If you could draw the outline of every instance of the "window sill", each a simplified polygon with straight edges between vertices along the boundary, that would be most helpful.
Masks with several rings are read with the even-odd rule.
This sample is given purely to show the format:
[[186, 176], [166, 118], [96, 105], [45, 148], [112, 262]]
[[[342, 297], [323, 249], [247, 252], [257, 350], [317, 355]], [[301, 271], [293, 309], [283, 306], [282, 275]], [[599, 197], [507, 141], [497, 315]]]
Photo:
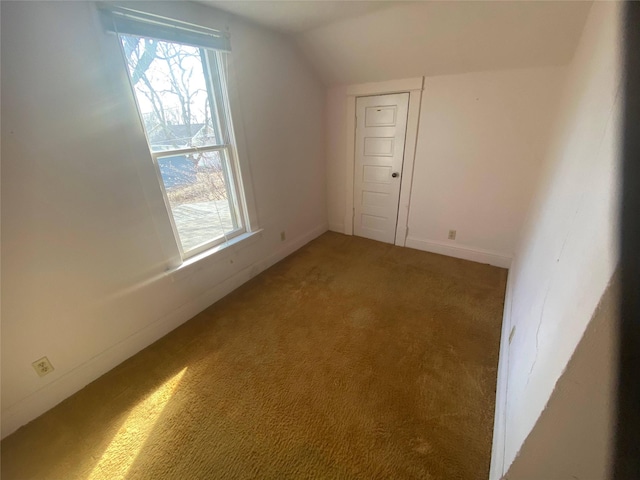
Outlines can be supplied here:
[[237, 252], [238, 250], [254, 243], [262, 237], [263, 228], [252, 232], [247, 232], [237, 236], [230, 240], [187, 259], [178, 266], [169, 269], [165, 272], [173, 279], [182, 278], [202, 268], [207, 264], [213, 262], [218, 262]]

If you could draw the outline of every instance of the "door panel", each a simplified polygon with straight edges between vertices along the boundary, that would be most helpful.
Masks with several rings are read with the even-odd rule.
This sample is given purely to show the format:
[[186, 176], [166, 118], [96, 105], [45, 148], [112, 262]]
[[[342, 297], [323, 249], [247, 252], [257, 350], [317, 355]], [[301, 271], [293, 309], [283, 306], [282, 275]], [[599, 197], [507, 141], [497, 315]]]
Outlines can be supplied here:
[[390, 183], [388, 179], [390, 179], [392, 174], [391, 167], [385, 166], [365, 165], [363, 168], [363, 181], [369, 183]]
[[396, 230], [408, 108], [409, 93], [385, 95], [358, 98], [356, 104], [356, 148], [354, 176], [354, 234], [360, 236], [388, 243], [394, 243]]
[[394, 148], [394, 138], [364, 137], [364, 156], [393, 156]]
[[396, 120], [397, 106], [389, 106], [387, 107], [367, 107], [365, 110], [365, 127], [388, 126], [395, 126]]
[[363, 206], [374, 208], [385, 208], [385, 207], [389, 201], [389, 194], [384, 193], [372, 192], [368, 192], [363, 192], [362, 200]]

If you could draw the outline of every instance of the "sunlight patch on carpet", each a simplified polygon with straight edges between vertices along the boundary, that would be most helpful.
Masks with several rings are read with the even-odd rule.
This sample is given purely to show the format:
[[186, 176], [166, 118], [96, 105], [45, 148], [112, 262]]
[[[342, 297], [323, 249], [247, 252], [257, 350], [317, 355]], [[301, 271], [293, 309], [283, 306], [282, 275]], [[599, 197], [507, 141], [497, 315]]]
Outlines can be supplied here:
[[89, 480], [96, 480], [120, 478], [124, 478], [131, 467], [160, 416], [173, 394], [176, 388], [187, 369], [187, 366], [164, 383], [156, 390], [144, 399], [133, 408], [109, 445], [89, 477]]

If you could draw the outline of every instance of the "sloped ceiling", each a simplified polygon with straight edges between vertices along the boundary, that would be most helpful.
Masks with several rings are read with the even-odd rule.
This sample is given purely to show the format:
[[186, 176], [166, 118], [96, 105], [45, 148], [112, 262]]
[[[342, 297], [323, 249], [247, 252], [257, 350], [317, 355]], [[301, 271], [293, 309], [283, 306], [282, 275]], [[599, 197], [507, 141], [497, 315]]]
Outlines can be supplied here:
[[356, 1], [346, 0], [342, 1], [328, 0], [324, 1], [314, 0], [296, 0], [282, 1], [260, 0], [198, 0], [198, 2], [221, 9], [275, 30], [288, 34], [298, 34], [337, 21], [408, 2], [395, 0], [379, 1]]
[[526, 1], [418, 1], [413, 2], [343, 1], [222, 1], [200, 0], [205, 3], [231, 12], [255, 22], [291, 35], [328, 86], [361, 83], [415, 77], [515, 68], [565, 65], [572, 57], [592, 2], [570, 1], [530, 2]]

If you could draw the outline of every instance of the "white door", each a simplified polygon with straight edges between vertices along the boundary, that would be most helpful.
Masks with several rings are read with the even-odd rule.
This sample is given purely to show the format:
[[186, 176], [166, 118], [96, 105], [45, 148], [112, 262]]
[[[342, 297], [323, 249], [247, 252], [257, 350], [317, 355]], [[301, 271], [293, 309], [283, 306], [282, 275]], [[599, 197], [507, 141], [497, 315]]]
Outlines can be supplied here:
[[404, 152], [409, 97], [408, 93], [357, 98], [356, 106], [356, 141], [354, 183], [354, 235], [394, 244], [395, 240]]

